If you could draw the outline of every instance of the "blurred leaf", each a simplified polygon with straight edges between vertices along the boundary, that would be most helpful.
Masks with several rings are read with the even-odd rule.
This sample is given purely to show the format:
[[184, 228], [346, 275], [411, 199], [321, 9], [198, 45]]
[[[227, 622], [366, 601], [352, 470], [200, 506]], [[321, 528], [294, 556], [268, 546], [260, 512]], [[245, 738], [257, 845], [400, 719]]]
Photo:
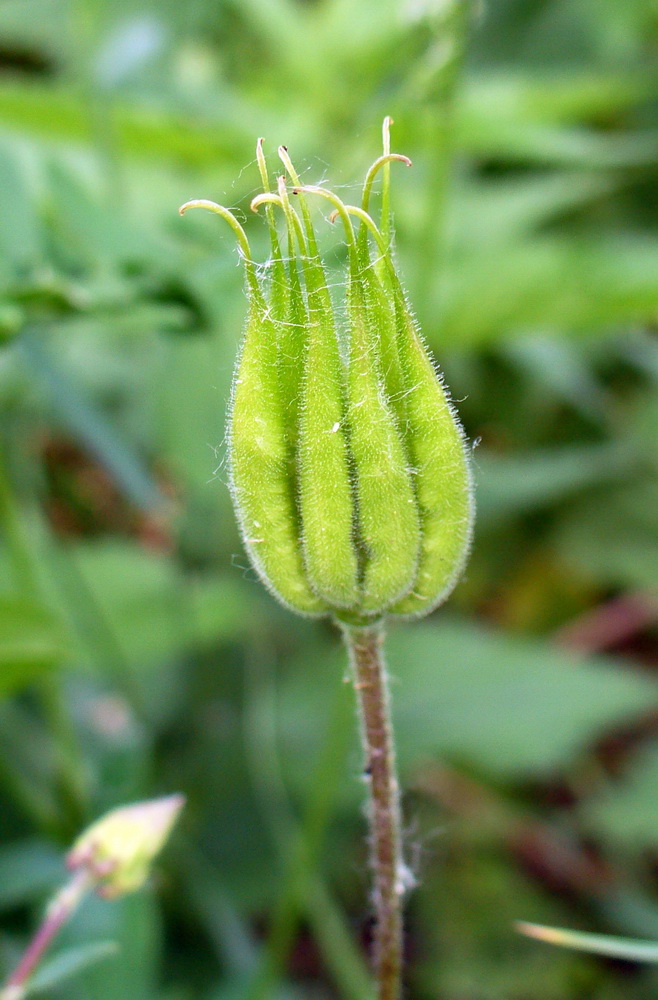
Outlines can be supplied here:
[[504, 346], [506, 353], [529, 377], [550, 390], [585, 416], [598, 422], [605, 421], [611, 399], [592, 373], [591, 367], [573, 342], [563, 339], [543, 337], [527, 337]]
[[[241, 633], [253, 637], [260, 628], [263, 615], [261, 607], [261, 595], [252, 588], [246, 587], [243, 581], [229, 575], [210, 579], [202, 577], [190, 585], [191, 616], [189, 621], [190, 637], [199, 646], [211, 646], [226, 638], [234, 638]], [[249, 620], [244, 620], [244, 609], [250, 608]]]
[[94, 947], [112, 941], [119, 954], [102, 964], [87, 965], [68, 985], [66, 995], [71, 1000], [87, 1000], [90, 996], [98, 1000], [114, 1000], [121, 996], [137, 1000], [146, 1000], [153, 997], [160, 928], [158, 910], [149, 890], [143, 890], [110, 903], [94, 895], [88, 897], [69, 925], [62, 932], [60, 939], [65, 950]]
[[41, 233], [36, 211], [34, 198], [26, 176], [24, 166], [20, 161], [16, 151], [6, 142], [1, 142], [0, 147], [0, 274], [4, 268], [10, 267], [13, 279], [25, 269], [37, 264], [41, 255]]
[[42, 606], [25, 598], [5, 595], [0, 595], [0, 697], [4, 697], [30, 683], [44, 673], [58, 667], [66, 657], [68, 651], [56, 618]]
[[54, 848], [45, 841], [31, 840], [24, 840], [0, 848], [0, 908], [7, 909], [40, 899], [45, 893], [52, 891], [64, 880], [66, 872], [61, 856]]
[[616, 847], [639, 850], [658, 847], [658, 750], [650, 748], [643, 751], [632, 761], [622, 779], [615, 783], [610, 782], [608, 786], [581, 806], [581, 815], [588, 829]]
[[582, 127], [602, 115], [609, 115], [613, 109], [628, 107], [648, 94], [649, 81], [639, 76], [620, 77], [580, 74], [515, 74], [507, 73], [470, 79], [461, 101], [458, 131], [460, 144], [481, 156], [498, 156], [512, 162], [519, 160], [599, 168], [654, 164], [658, 161], [658, 138], [653, 130], [605, 134]]
[[[255, 134], [248, 121], [242, 122], [237, 118], [220, 122], [204, 121], [193, 122], [186, 116], [156, 109], [125, 106], [117, 107], [115, 115], [116, 128], [120, 145], [126, 152], [160, 162], [164, 156], [173, 164], [208, 166], [223, 162], [239, 166], [239, 150], [252, 146], [251, 135]], [[91, 136], [87, 106], [81, 97], [60, 85], [30, 83], [21, 85], [4, 82], [0, 86], [0, 122], [25, 134], [71, 142], [90, 141]]]
[[520, 921], [515, 928], [521, 933], [536, 940], [562, 947], [618, 959], [637, 962], [658, 963], [658, 942], [628, 939], [613, 936], [579, 932], [568, 929], [549, 927]]
[[95, 600], [127, 663], [134, 667], [154, 666], [171, 656], [184, 645], [187, 629], [186, 605], [182, 601], [174, 565], [168, 557], [147, 552], [133, 543], [108, 541], [75, 546], [75, 557], [79, 570]]
[[472, 74], [464, 90], [463, 99], [465, 112], [478, 117], [479, 128], [489, 127], [501, 118], [534, 120], [549, 124], [570, 124], [588, 122], [628, 108], [650, 95], [651, 83], [643, 73], [618, 74], [605, 72], [524, 72], [505, 70], [504, 72]]
[[652, 247], [653, 240], [638, 237], [617, 239], [610, 236], [586, 241], [543, 235], [507, 243], [495, 251], [490, 242], [481, 249], [455, 252], [446, 269], [441, 335], [441, 344], [475, 345], [524, 333], [565, 331], [572, 334], [607, 333], [617, 325], [652, 322], [658, 313], [658, 247]]
[[627, 448], [616, 443], [585, 446], [569, 446], [541, 451], [525, 451], [523, 455], [501, 455], [487, 452], [482, 449], [473, 453], [479, 523], [488, 527], [512, 516], [547, 508], [577, 493], [603, 483], [620, 479], [638, 464], [638, 458]]
[[[428, 753], [470, 763], [486, 774], [499, 777], [549, 773], [582, 751], [604, 726], [625, 721], [644, 711], [648, 702], [658, 699], [658, 684], [610, 657], [597, 657], [584, 661], [538, 641], [516, 639], [445, 618], [438, 627], [416, 624], [390, 631], [388, 646], [393, 701], [401, 763], [405, 770]], [[302, 766], [309, 754], [317, 720], [323, 717], [328, 688], [346, 669], [342, 655], [314, 665], [315, 683], [310, 685], [307, 669], [298, 670], [286, 680], [281, 697], [281, 728], [291, 766]]]
[[57, 954], [42, 964], [29, 981], [26, 996], [41, 993], [59, 985], [76, 976], [86, 969], [117, 953], [118, 947], [113, 941], [96, 942], [68, 949]]
[[52, 409], [73, 434], [102, 462], [131, 500], [142, 509], [166, 508], [169, 503], [151, 474], [135, 452], [87, 396], [82, 386], [73, 381], [50, 354], [36, 334], [21, 337], [20, 345], [32, 373], [39, 380], [49, 396]]
[[658, 482], [655, 477], [634, 476], [626, 484], [604, 491], [593, 491], [575, 504], [563, 518], [555, 533], [554, 543], [564, 563], [582, 575], [590, 576], [601, 586], [654, 590], [658, 584]]
[[562, 172], [533, 173], [528, 177], [517, 177], [475, 182], [470, 177], [456, 192], [450, 215], [451, 239], [459, 246], [483, 248], [486, 244], [497, 244], [499, 249], [504, 243], [517, 241], [528, 233], [573, 210], [609, 195], [621, 183], [619, 178], [590, 173]]
[[110, 205], [104, 192], [86, 187], [68, 165], [58, 159], [49, 164], [47, 180], [49, 185], [53, 214], [63, 233], [68, 254], [76, 249], [87, 271], [99, 262], [124, 260], [134, 262], [148, 252], [150, 243], [148, 233], [132, 224], [122, 210]]
[[[188, 649], [210, 646], [254, 631], [253, 622], [243, 612], [250, 598], [239, 576], [184, 578], [170, 557], [146, 551], [133, 543], [108, 541], [77, 545], [73, 551], [79, 569], [127, 663], [136, 668], [154, 667], [173, 656]], [[253, 595], [258, 602], [260, 594]], [[254, 612], [258, 604], [251, 605]]]

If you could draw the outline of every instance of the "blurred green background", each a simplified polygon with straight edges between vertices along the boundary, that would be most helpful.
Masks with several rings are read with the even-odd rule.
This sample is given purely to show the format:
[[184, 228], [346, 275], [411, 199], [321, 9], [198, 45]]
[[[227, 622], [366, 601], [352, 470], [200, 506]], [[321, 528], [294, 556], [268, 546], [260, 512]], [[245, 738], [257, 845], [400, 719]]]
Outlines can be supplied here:
[[[658, 8], [653, 0], [403, 0], [2, 0], [0, 15], [0, 972], [11, 969], [51, 889], [63, 880], [63, 853], [81, 827], [113, 805], [172, 791], [185, 792], [189, 805], [147, 891], [113, 904], [91, 901], [62, 937], [58, 949], [111, 940], [122, 949], [45, 995], [70, 1000], [254, 1000], [369, 996], [365, 956], [370, 933], [360, 758], [341, 642], [329, 624], [303, 622], [277, 606], [258, 583], [242, 552], [225, 483], [225, 411], [243, 314], [242, 279], [231, 238], [218, 220], [198, 213], [180, 220], [177, 205], [192, 197], [209, 197], [242, 211], [254, 246], [265, 255], [265, 226], [247, 211], [258, 184], [254, 140], [263, 135], [274, 170], [276, 145], [284, 141], [308, 182], [328, 180], [351, 196], [380, 148], [381, 118], [394, 116], [393, 147], [415, 161], [392, 175], [400, 265], [426, 336], [445, 374], [474, 448], [479, 518], [469, 570], [448, 606], [421, 623], [392, 627], [389, 648], [405, 800], [407, 854], [419, 884], [407, 907], [408, 996], [414, 1000], [642, 1000], [658, 993], [654, 970], [550, 949], [514, 934], [515, 918], [658, 940], [658, 102]], [[338, 234], [327, 232], [329, 253], [340, 247]]]

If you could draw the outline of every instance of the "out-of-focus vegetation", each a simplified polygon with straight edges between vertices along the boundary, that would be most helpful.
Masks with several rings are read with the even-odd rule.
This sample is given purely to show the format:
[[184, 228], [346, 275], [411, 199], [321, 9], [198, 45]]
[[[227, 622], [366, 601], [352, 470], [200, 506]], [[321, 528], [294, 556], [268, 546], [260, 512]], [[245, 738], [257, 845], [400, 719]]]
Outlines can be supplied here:
[[[658, 338], [658, 111], [658, 10], [649, 0], [492, 0], [475, 8], [457, 0], [142, 0], [5, 0], [0, 7], [0, 795], [0, 972], [11, 967], [47, 894], [62, 880], [62, 854], [79, 828], [111, 806], [172, 791], [186, 793], [188, 807], [151, 893], [85, 907], [57, 947], [87, 947], [110, 939], [122, 949], [47, 995], [78, 1000], [209, 1000], [320, 996], [366, 1000], [364, 949], [369, 933], [359, 762], [343, 653], [330, 627], [295, 620], [265, 595], [241, 553], [223, 472], [225, 407], [244, 306], [232, 242], [213, 217], [177, 218], [180, 202], [206, 196], [246, 211], [258, 184], [254, 139], [265, 135], [270, 156], [285, 141], [310, 183], [328, 176], [349, 194], [378, 150], [382, 115], [395, 118], [394, 146], [415, 161], [393, 175], [400, 262], [419, 317], [473, 440], [479, 519], [469, 572], [449, 605], [425, 623], [394, 628], [389, 639], [410, 855], [419, 881], [408, 915], [408, 996], [420, 1000], [643, 1000], [658, 990], [652, 969], [549, 949], [514, 935], [514, 918], [642, 938], [658, 938]], [[264, 250], [262, 221], [248, 219], [250, 238]]]

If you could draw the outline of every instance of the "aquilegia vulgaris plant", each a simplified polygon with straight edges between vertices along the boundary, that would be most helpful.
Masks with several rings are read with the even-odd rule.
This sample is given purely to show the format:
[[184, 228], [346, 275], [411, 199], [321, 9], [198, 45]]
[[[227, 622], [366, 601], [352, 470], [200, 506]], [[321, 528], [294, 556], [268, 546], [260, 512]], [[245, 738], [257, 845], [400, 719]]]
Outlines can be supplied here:
[[[391, 161], [411, 162], [390, 150], [390, 119], [384, 120], [384, 152], [367, 171], [361, 206], [348, 205], [325, 187], [302, 186], [285, 147], [278, 150], [286, 172], [272, 192], [260, 139], [257, 145], [257, 159], [264, 191], [251, 202], [255, 211], [265, 207], [271, 242], [271, 258], [266, 268], [255, 265], [244, 229], [228, 209], [207, 200], [190, 201], [180, 211], [201, 206], [222, 216], [235, 233], [245, 269], [248, 310], [244, 338], [234, 377], [228, 433], [230, 484], [234, 504], [248, 556], [268, 589], [292, 610], [308, 615], [329, 615], [341, 626], [349, 652], [361, 715], [366, 773], [369, 777], [371, 838], [376, 922], [374, 959], [380, 1000], [394, 1000], [400, 993], [402, 928], [401, 903], [406, 881], [401, 846], [399, 801], [382, 644], [385, 618], [425, 615], [447, 597], [463, 569], [471, 535], [473, 508], [467, 449], [462, 430], [418, 330], [395, 265], [389, 206], [389, 174]], [[318, 247], [308, 202], [314, 197], [328, 201], [343, 226], [347, 247], [342, 303], [334, 302]], [[373, 183], [382, 171], [382, 213], [379, 227], [368, 213]], [[285, 232], [280, 237], [276, 212], [282, 215]]]
[[149, 876], [153, 863], [170, 836], [185, 801], [182, 795], [177, 794], [114, 809], [89, 826], [75, 842], [65, 861], [71, 873], [69, 879], [51, 898], [38, 928], [10, 976], [0, 990], [0, 1000], [24, 1000], [32, 994], [57, 985], [80, 969], [102, 957], [107, 951], [108, 942], [93, 942], [86, 947], [71, 948], [62, 952], [52, 960], [50, 968], [41, 968], [41, 983], [37, 972], [51, 944], [88, 895], [93, 892], [107, 899], [115, 899], [142, 888]]

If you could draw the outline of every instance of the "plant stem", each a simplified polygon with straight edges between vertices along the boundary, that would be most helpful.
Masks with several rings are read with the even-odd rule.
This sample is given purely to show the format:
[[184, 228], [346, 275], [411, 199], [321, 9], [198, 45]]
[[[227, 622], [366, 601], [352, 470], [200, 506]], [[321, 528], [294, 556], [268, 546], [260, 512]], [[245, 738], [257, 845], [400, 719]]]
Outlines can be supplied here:
[[343, 625], [343, 630], [350, 657], [360, 714], [365, 763], [364, 772], [369, 784], [369, 808], [371, 863], [374, 877], [374, 901], [376, 921], [374, 940], [374, 961], [379, 1000], [398, 1000], [400, 995], [402, 966], [402, 922], [403, 866], [401, 846], [401, 815], [390, 712], [387, 678], [383, 654], [383, 627], [380, 623], [363, 627]]
[[0, 992], [0, 1000], [21, 1000], [25, 993], [29, 980], [46, 951], [61, 928], [71, 917], [94, 882], [94, 877], [86, 869], [79, 869], [64, 887], [60, 889], [51, 901], [41, 924], [24, 953], [18, 965]]

